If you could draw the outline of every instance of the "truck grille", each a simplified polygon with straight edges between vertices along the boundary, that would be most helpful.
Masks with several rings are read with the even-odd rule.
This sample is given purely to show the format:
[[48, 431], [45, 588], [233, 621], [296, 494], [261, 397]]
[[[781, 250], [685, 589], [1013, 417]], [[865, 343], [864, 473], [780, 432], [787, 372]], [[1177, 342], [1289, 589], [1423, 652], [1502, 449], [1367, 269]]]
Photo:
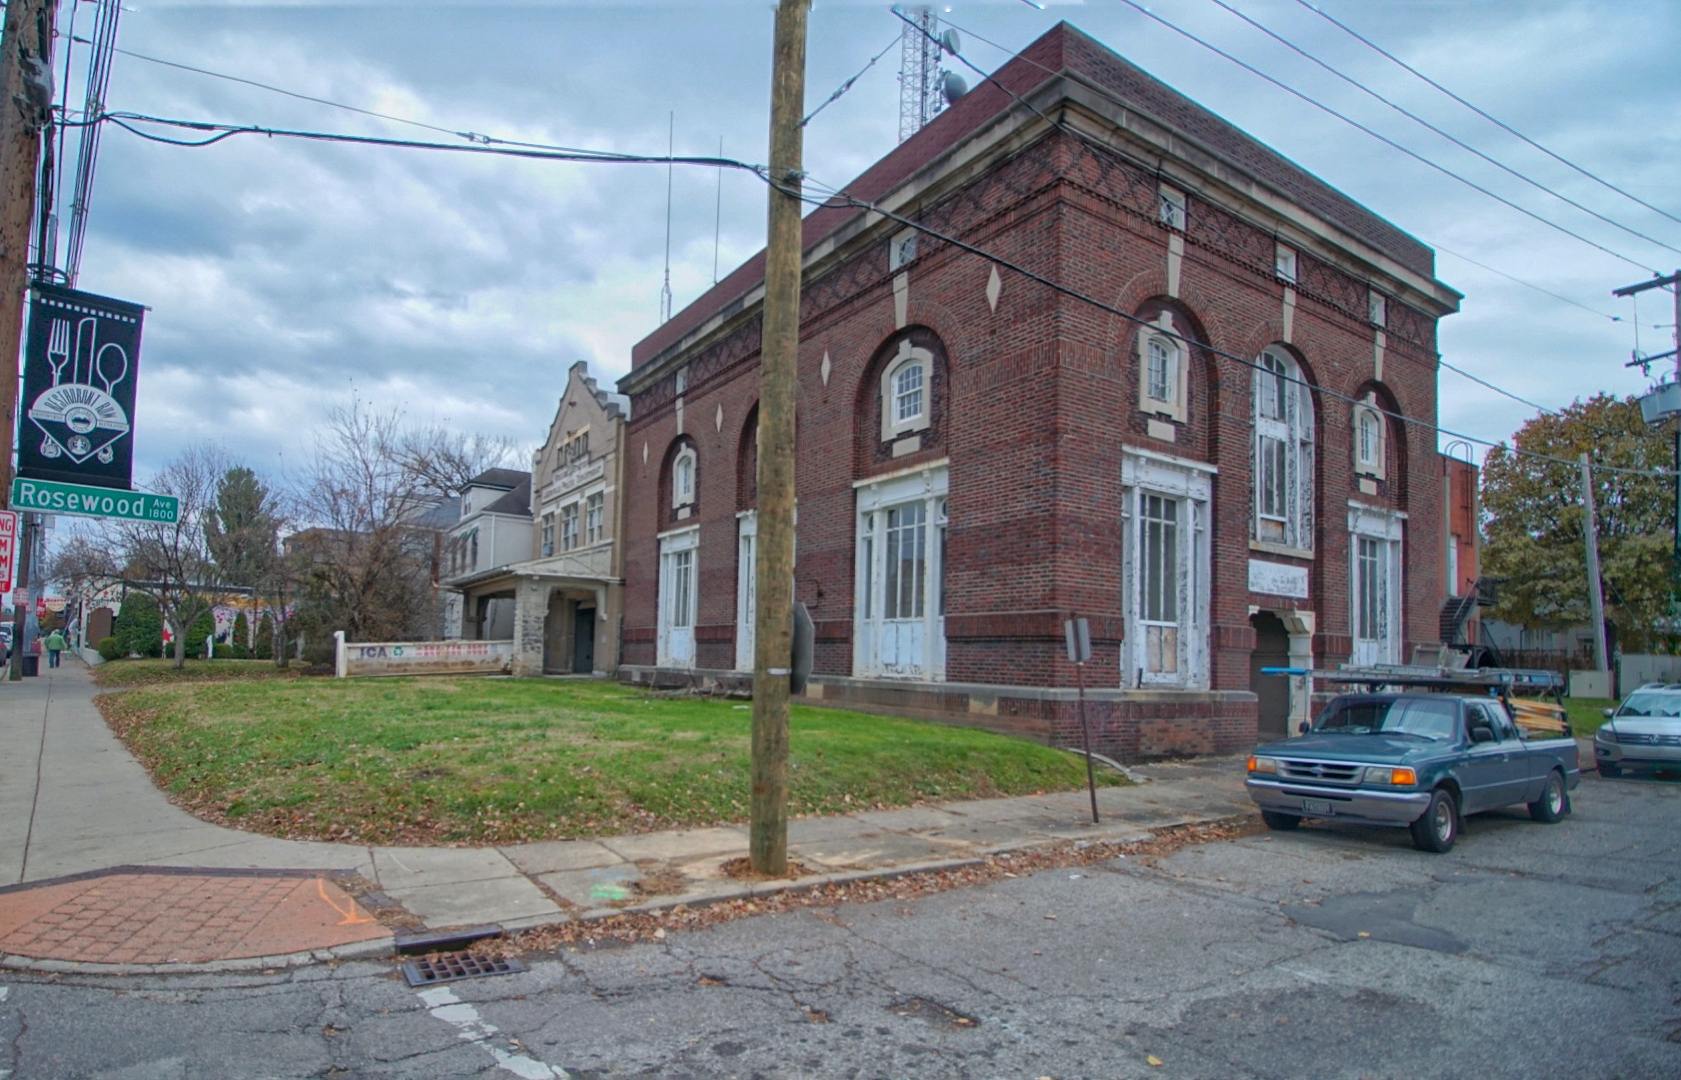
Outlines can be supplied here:
[[1681, 735], [1667, 734], [1635, 734], [1617, 733], [1616, 741], [1622, 745], [1633, 745], [1681, 747]]
[[1283, 777], [1306, 782], [1351, 785], [1358, 783], [1364, 766], [1352, 763], [1293, 760], [1280, 760], [1280, 772]]

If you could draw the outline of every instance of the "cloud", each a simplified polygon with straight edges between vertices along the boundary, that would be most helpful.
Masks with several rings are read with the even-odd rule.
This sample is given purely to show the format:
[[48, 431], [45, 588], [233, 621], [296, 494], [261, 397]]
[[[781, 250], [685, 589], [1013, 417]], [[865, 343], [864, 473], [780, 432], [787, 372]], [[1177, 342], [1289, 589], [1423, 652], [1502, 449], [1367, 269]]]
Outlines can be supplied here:
[[[490, 434], [539, 439], [571, 362], [586, 358], [605, 385], [627, 370], [631, 345], [656, 327], [666, 247], [666, 171], [659, 167], [566, 165], [238, 136], [206, 149], [175, 148], [106, 130], [80, 286], [149, 304], [136, 445], [143, 470], [206, 436], [256, 463], [302, 452], [325, 405], [352, 394]], [[772, 23], [764, 0], [632, 4], [600, 2], [143, 3], [123, 15], [123, 48], [437, 126], [427, 131], [119, 55], [112, 77], [110, 108], [163, 116], [464, 143], [454, 132], [641, 153], [663, 153], [673, 113], [678, 152], [763, 159]], [[1656, 0], [1605, 7], [1558, 1], [1523, 5], [1338, 5], [1332, 12], [1540, 140], [1681, 217], [1669, 175], [1681, 148], [1681, 94], [1667, 76], [1681, 31], [1674, 9]], [[1115, 3], [1060, 6], [1046, 13], [1015, 1], [950, 4], [949, 20], [986, 38], [1020, 48], [1063, 16], [1415, 235], [1611, 314], [1632, 314], [1609, 290], [1644, 275], [1410, 162]], [[1448, 360], [1542, 403], [1561, 404], [1604, 387], [1631, 393], [1645, 382], [1620, 366], [1633, 344], [1629, 323], [1594, 316], [1444, 254], [1439, 276], [1467, 294], [1463, 313], [1442, 322], [1440, 347]], [[1586, 203], [1681, 246], [1681, 229], [1502, 135], [1291, 1], [1256, 0], [1243, 8], [1391, 97]], [[1529, 207], [1660, 268], [1681, 260], [1594, 222], [1456, 152], [1210, 5], [1170, 4], [1158, 11]], [[680, 168], [672, 178], [672, 278], [679, 308], [712, 284], [714, 259], [724, 274], [762, 246], [766, 193], [755, 177], [734, 173], [712, 171]], [[844, 184], [895, 145], [898, 51], [892, 50], [807, 130], [807, 169], [821, 182]], [[879, 3], [822, 1], [812, 13], [807, 99], [814, 106], [892, 40], [901, 26]], [[1506, 437], [1529, 410], [1444, 372], [1441, 423], [1490, 439]], [[1005, 57], [971, 36], [964, 52], [987, 69]], [[1640, 308], [1648, 323], [1669, 321], [1654, 300]], [[1644, 330], [1642, 343], [1657, 352], [1662, 331]]]

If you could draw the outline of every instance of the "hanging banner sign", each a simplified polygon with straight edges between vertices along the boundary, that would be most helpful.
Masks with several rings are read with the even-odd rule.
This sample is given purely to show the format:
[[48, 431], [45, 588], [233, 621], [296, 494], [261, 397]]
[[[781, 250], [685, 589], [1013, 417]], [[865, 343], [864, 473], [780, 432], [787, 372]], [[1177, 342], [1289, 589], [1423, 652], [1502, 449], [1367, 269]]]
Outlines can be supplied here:
[[0, 511], [0, 592], [9, 593], [12, 589], [15, 576], [15, 554], [17, 550], [19, 515], [12, 511]]
[[131, 486], [133, 417], [143, 313], [143, 306], [46, 284], [35, 284], [32, 289], [18, 444], [18, 475], [31, 479], [126, 489]]

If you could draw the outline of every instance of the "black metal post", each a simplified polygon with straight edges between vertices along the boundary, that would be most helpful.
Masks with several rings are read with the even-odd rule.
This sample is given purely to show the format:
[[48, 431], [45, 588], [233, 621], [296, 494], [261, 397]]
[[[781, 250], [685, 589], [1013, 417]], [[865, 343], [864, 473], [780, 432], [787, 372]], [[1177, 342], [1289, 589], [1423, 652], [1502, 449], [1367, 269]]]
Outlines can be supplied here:
[[1100, 821], [1095, 790], [1095, 777], [1084, 693], [1085, 689], [1083, 675], [1084, 662], [1079, 662], [1075, 664], [1077, 677], [1078, 705], [1082, 734], [1082, 743], [1086, 761], [1088, 776], [1088, 788], [1093, 825]]

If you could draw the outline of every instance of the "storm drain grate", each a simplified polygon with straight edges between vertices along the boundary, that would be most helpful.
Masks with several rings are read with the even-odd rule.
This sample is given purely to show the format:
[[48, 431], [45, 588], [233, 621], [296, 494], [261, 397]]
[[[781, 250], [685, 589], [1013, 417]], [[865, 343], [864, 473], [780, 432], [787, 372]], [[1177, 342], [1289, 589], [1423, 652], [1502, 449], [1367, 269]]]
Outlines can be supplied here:
[[526, 967], [518, 959], [487, 958], [463, 954], [453, 954], [441, 956], [408, 960], [401, 967], [410, 987], [419, 987], [460, 980], [527, 971]]

